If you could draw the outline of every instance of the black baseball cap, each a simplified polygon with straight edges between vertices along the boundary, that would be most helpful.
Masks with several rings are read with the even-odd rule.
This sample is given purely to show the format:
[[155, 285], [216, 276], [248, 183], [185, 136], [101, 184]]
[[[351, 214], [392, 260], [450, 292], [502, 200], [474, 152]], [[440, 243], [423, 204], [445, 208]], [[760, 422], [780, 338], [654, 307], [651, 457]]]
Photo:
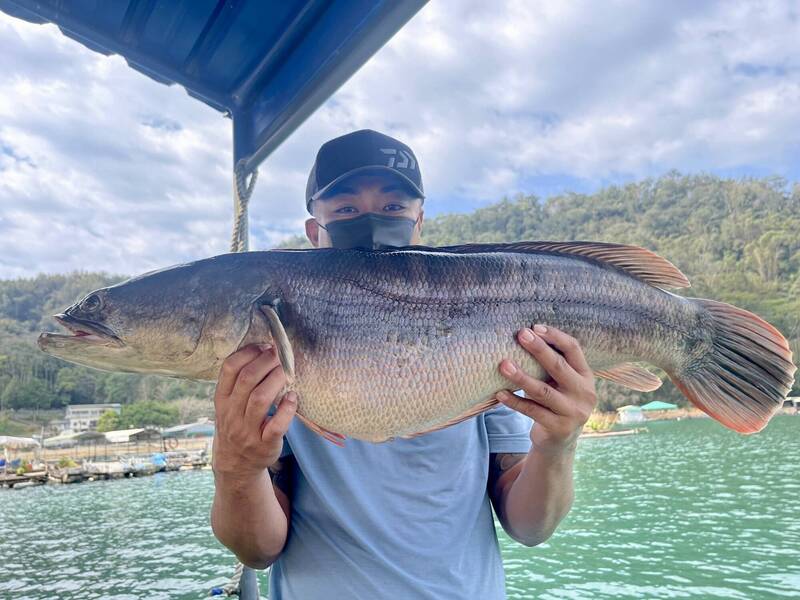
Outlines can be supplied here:
[[424, 194], [420, 168], [416, 157], [410, 147], [394, 138], [372, 130], [364, 129], [335, 138], [323, 144], [318, 152], [308, 180], [306, 192], [306, 206], [310, 213], [311, 201], [317, 199], [337, 183], [353, 175], [376, 171], [388, 172], [399, 178], [409, 189], [412, 194], [424, 200]]

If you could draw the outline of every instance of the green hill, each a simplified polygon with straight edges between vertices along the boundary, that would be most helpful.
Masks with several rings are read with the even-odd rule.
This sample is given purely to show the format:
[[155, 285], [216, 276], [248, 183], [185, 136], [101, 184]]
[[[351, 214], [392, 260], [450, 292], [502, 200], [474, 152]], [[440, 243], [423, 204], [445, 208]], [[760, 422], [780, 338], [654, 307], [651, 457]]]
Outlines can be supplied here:
[[[525, 240], [598, 240], [640, 245], [659, 253], [680, 268], [693, 282], [686, 295], [713, 298], [753, 311], [776, 325], [789, 339], [795, 354], [800, 348], [800, 192], [800, 184], [791, 185], [778, 178], [731, 180], [708, 175], [685, 176], [673, 172], [660, 178], [604, 189], [594, 194], [565, 194], [542, 201], [535, 197], [521, 195], [466, 214], [444, 215], [424, 221], [423, 241], [428, 245]], [[0, 281], [0, 408], [52, 408], [79, 402], [130, 402], [143, 399], [168, 400], [181, 397], [211, 398], [213, 386], [167, 378], [102, 372], [63, 363], [36, 350], [35, 337], [40, 331], [56, 329], [50, 317], [90, 290], [117, 282], [123, 277], [94, 273], [75, 273], [68, 275], [41, 275], [35, 278]], [[636, 400], [636, 393], [599, 381], [600, 405], [606, 409]], [[683, 402], [681, 395], [668, 383], [648, 398]], [[298, 236], [284, 243], [281, 247], [308, 247], [306, 239]]]

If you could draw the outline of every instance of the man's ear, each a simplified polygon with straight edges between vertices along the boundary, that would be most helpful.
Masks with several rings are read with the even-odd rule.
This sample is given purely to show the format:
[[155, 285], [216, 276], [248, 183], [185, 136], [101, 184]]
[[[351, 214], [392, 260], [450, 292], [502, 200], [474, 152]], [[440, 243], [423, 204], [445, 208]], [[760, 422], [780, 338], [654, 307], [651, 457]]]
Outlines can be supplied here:
[[417, 218], [417, 222], [415, 225], [412, 235], [411, 241], [411, 245], [418, 245], [422, 244], [421, 236], [424, 216], [424, 211], [420, 208]]
[[305, 220], [305, 229], [307, 237], [311, 243], [315, 248], [319, 246], [319, 224], [314, 217]]

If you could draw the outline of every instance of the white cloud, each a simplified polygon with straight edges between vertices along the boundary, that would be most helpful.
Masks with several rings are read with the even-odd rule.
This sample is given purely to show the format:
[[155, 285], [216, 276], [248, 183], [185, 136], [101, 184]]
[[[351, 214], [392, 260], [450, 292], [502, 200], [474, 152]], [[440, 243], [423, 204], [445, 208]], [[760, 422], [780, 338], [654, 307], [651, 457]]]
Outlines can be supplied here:
[[[302, 232], [305, 181], [318, 146], [331, 137], [364, 127], [382, 130], [409, 143], [419, 156], [428, 195], [427, 213], [469, 209], [518, 191], [535, 192], [578, 182], [586, 189], [670, 170], [775, 173], [800, 180], [800, 44], [798, 11], [790, 0], [755, 2], [558, 2], [437, 0], [430, 3], [263, 164], [251, 206], [251, 246], [267, 248], [289, 234]], [[230, 171], [231, 144], [230, 121], [177, 88], [163, 86], [130, 69], [120, 57], [104, 57], [63, 36], [55, 27], [34, 25], [0, 16], [0, 278], [88, 268], [128, 274], [227, 251], [231, 227]]]

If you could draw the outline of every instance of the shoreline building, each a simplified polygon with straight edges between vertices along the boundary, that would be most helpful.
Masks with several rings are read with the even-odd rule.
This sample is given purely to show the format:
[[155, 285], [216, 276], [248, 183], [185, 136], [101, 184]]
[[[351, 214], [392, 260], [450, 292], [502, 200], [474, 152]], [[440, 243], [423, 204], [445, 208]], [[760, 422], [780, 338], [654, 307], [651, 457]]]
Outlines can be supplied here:
[[617, 408], [618, 418], [618, 423], [626, 425], [631, 424], [644, 423], [646, 419], [640, 406], [636, 405], [626, 405]]
[[62, 423], [62, 431], [70, 431], [76, 433], [87, 431], [95, 431], [100, 417], [106, 411], [111, 410], [119, 414], [121, 410], [121, 404], [117, 403], [107, 403], [103, 404], [83, 404], [67, 405], [65, 417]]
[[176, 438], [180, 439], [187, 438], [213, 437], [215, 432], [215, 424], [207, 418], [202, 418], [194, 423], [184, 424], [179, 425], [164, 429], [162, 432], [163, 438]]

